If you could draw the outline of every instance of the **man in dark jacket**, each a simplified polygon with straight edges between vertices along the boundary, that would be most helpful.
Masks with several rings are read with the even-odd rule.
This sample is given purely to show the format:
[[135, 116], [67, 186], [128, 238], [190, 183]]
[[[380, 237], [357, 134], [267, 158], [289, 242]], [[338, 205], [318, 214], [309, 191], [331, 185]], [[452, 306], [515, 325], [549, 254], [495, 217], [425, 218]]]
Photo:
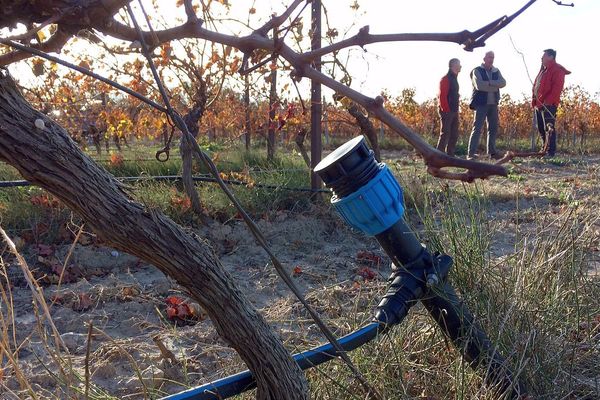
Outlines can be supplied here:
[[440, 82], [438, 98], [439, 102], [439, 111], [441, 122], [441, 127], [439, 139], [437, 145], [437, 149], [446, 153], [451, 156], [454, 156], [456, 145], [458, 138], [459, 116], [459, 85], [457, 80], [457, 76], [461, 69], [461, 65], [458, 59], [454, 58], [449, 61], [449, 69], [447, 74], [443, 76]]
[[572, 73], [556, 62], [556, 51], [552, 49], [545, 49], [542, 58], [542, 66], [534, 82], [533, 88], [532, 105], [535, 115], [538, 130], [542, 139], [543, 147], [543, 151], [549, 156], [554, 156], [556, 151], [556, 140], [555, 121], [557, 108], [560, 101], [560, 97], [564, 84], [565, 75]]
[[473, 90], [470, 106], [475, 112], [473, 126], [469, 141], [468, 154], [467, 158], [470, 159], [476, 158], [476, 151], [479, 145], [481, 133], [484, 121], [487, 120], [487, 153], [493, 158], [497, 158], [501, 157], [496, 148], [496, 139], [498, 128], [498, 106], [500, 98], [499, 89], [505, 86], [506, 82], [499, 70], [493, 66], [495, 54], [490, 50], [484, 56], [482, 65], [472, 70], [471, 75]]

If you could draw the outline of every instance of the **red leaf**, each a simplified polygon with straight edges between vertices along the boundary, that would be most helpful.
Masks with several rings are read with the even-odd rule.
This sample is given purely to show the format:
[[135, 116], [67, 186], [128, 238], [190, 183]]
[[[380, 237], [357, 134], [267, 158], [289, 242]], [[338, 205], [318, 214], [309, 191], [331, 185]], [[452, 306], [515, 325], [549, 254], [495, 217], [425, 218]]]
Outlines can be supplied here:
[[176, 306], [184, 303], [184, 299], [180, 297], [176, 296], [168, 296], [165, 300], [168, 306]]
[[186, 300], [178, 296], [170, 296], [165, 299], [167, 306], [166, 311], [168, 319], [175, 321], [188, 321], [194, 319], [198, 319], [201, 317], [195, 313], [193, 308], [188, 304], [187, 305]]
[[173, 307], [168, 307], [167, 310], [167, 317], [170, 319], [175, 319], [177, 316], [177, 309]]
[[360, 263], [378, 267], [382, 262], [382, 258], [379, 256], [371, 252], [365, 251], [359, 251], [356, 257], [358, 262]]
[[358, 271], [358, 275], [360, 275], [365, 281], [374, 279], [376, 277], [376, 273], [374, 271], [367, 267], [364, 267]]

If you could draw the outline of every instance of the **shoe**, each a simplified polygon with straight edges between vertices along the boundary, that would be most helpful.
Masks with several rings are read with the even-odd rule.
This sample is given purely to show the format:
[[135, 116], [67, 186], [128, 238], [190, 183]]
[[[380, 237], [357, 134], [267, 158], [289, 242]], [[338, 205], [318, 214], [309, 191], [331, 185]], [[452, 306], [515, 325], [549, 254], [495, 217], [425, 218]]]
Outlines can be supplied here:
[[493, 160], [498, 160], [503, 158], [503, 155], [500, 153], [492, 153], [491, 155], [490, 153], [490, 158], [495, 159]]
[[478, 160], [479, 158], [479, 156], [478, 155], [474, 155], [470, 156], [470, 155], [465, 158], [468, 160]]

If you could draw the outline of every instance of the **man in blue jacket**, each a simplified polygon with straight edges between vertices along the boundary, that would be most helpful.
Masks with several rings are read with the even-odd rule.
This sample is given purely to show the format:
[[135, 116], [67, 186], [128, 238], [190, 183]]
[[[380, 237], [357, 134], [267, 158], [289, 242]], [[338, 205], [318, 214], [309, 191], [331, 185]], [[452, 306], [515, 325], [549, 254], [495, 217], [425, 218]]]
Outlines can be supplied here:
[[495, 158], [502, 158], [496, 148], [496, 139], [498, 128], [498, 106], [500, 98], [500, 94], [499, 89], [505, 86], [506, 82], [499, 69], [493, 66], [494, 58], [494, 53], [490, 50], [484, 56], [482, 65], [475, 68], [470, 74], [473, 86], [473, 92], [470, 106], [475, 112], [473, 126], [469, 141], [468, 154], [467, 158], [472, 159], [476, 158], [476, 151], [479, 144], [483, 123], [487, 120], [488, 129], [487, 136], [487, 152], [490, 157]]

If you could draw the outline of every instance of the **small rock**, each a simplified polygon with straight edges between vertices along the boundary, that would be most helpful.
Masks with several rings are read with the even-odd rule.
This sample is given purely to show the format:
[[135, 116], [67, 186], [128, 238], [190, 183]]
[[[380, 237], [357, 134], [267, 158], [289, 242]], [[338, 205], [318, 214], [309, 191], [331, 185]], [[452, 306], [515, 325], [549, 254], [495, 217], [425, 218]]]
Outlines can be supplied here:
[[120, 255], [118, 251], [114, 250], [112, 251], [111, 252], [111, 256], [116, 257], [118, 257]]

